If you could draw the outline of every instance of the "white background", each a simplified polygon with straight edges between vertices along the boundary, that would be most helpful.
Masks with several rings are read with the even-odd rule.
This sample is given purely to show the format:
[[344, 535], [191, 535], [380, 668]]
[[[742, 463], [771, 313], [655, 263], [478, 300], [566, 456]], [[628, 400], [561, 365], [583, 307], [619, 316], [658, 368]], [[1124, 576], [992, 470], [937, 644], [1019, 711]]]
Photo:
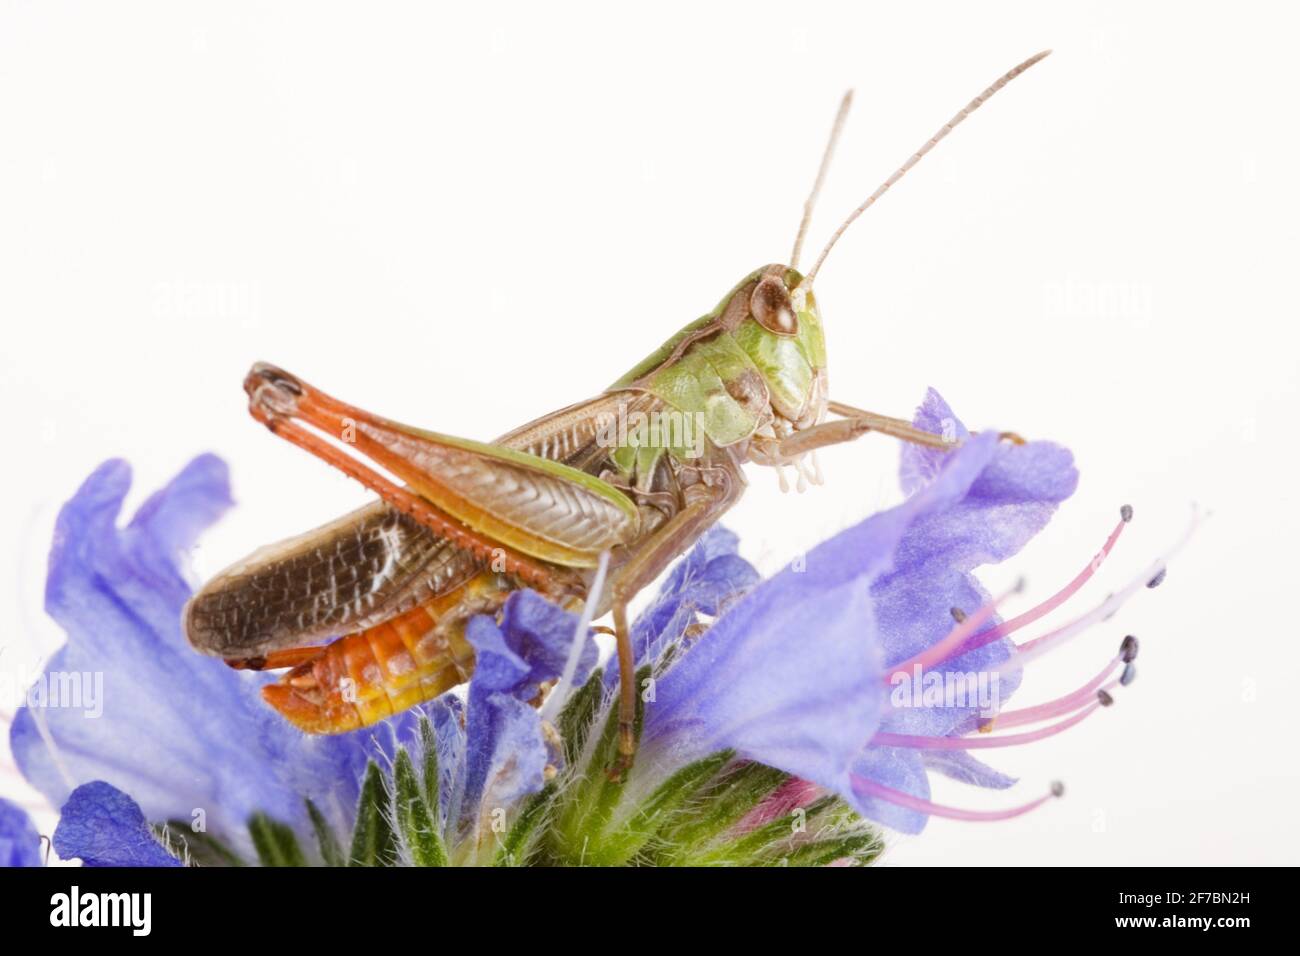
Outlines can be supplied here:
[[[240, 507], [203, 541], [195, 566], [205, 576], [260, 544], [323, 522], [367, 499], [364, 491], [250, 421], [239, 383], [252, 360], [272, 360], [345, 399], [397, 419], [482, 439], [601, 389], [756, 266], [785, 258], [837, 99], [851, 85], [858, 97], [809, 242], [814, 252], [840, 218], [963, 104], [1003, 71], [1044, 46], [1056, 51], [976, 114], [848, 233], [818, 280], [837, 397], [885, 413], [906, 415], [933, 383], [974, 427], [1003, 427], [1069, 444], [1083, 471], [1079, 491], [1022, 557], [986, 577], [995, 589], [1023, 572], [1033, 598], [1045, 597], [1089, 560], [1126, 501], [1138, 515], [1102, 576], [1073, 606], [1077, 611], [1119, 585], [1183, 532], [1193, 500], [1215, 512], [1158, 591], [1144, 592], [1117, 618], [1031, 670], [1020, 700], [1044, 700], [1091, 677], [1127, 630], [1142, 637], [1141, 679], [1109, 709], [1062, 737], [993, 755], [1025, 782], [1009, 794], [937, 782], [936, 800], [973, 807], [1004, 806], [1064, 777], [1068, 797], [1020, 820], [995, 825], [934, 822], [922, 837], [894, 840], [889, 863], [1294, 863], [1298, 849], [1295, 678], [1297, 132], [1293, 13], [1283, 4], [690, 4], [234, 5], [4, 3], [0, 17], [0, 388], [6, 422], [0, 510], [0, 638], [10, 670], [57, 646], [60, 632], [40, 612], [43, 564], [56, 507], [103, 458], [124, 455], [136, 468], [135, 504], [197, 452], [214, 449], [232, 463]], [[828, 486], [782, 498], [774, 476], [754, 471], [751, 491], [728, 519], [764, 570], [896, 498], [896, 445], [875, 437], [822, 455]], [[31, 799], [11, 775], [2, 792]]]

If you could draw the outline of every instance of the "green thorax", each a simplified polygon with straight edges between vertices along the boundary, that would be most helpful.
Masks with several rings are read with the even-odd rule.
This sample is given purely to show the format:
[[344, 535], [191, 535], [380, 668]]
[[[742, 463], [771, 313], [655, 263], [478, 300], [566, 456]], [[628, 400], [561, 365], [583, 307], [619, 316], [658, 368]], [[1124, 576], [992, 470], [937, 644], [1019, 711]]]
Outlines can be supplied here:
[[[750, 311], [750, 297], [766, 267], [749, 274], [726, 295], [715, 309], [685, 327], [611, 386], [608, 391], [635, 389], [651, 393], [667, 405], [669, 413], [659, 428], [651, 427], [620, 443], [613, 457], [622, 471], [646, 477], [664, 450], [681, 459], [698, 458], [701, 437], [722, 448], [744, 440], [779, 415], [797, 422], [816, 399], [815, 382], [827, 363], [820, 319], [812, 292], [807, 292], [797, 307], [798, 329], [792, 334], [778, 334], [759, 324]], [[783, 275], [786, 287], [793, 292], [803, 277], [788, 268]]]

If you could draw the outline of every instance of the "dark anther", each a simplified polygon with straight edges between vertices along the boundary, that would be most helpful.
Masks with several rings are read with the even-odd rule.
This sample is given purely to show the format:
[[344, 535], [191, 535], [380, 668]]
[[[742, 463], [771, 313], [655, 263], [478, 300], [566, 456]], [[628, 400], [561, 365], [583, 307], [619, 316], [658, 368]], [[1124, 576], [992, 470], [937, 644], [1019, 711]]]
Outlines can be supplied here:
[[1133, 635], [1128, 635], [1121, 641], [1120, 652], [1121, 659], [1126, 663], [1132, 662], [1138, 654], [1139, 646], [1138, 639]]
[[1134, 664], [1128, 663], [1121, 674], [1120, 681], [1121, 686], [1128, 686], [1136, 679], [1136, 669]]
[[1156, 588], [1165, 580], [1167, 569], [1163, 568], [1147, 583], [1147, 588]]
[[1120, 511], [1122, 520], [1126, 523], [1131, 521], [1133, 516], [1133, 509], [1131, 505], [1126, 504], [1121, 507]]
[[950, 610], [950, 614], [957, 623], [961, 623], [965, 621], [967, 617], [966, 613], [961, 609], [957, 607], [952, 607]]
[[1104, 707], [1109, 707], [1114, 703], [1114, 699], [1110, 693], [1103, 689], [1100, 689], [1097, 694], [1098, 702]]
[[1064, 796], [1065, 788], [1063, 781], [1053, 781], [1051, 785], [1051, 795], [1058, 798]]

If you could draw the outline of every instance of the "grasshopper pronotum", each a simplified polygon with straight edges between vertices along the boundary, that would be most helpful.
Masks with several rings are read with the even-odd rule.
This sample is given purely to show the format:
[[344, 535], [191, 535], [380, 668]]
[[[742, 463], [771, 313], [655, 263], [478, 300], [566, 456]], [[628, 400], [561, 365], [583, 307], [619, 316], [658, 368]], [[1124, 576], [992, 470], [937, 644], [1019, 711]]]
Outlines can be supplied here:
[[[620, 673], [620, 771], [634, 756], [635, 669], [627, 616], [627, 603], [690, 546], [744, 492], [744, 464], [794, 469], [802, 480], [821, 480], [804, 456], [872, 431], [943, 449], [953, 445], [900, 419], [869, 413], [829, 398], [821, 319], [812, 288], [816, 274], [844, 230], [956, 126], [1008, 82], [1047, 55], [1047, 50], [1016, 66], [964, 107], [842, 223], [805, 276], [796, 271], [804, 236], [850, 102], [847, 94], [837, 114], [788, 264], [765, 265], [744, 277], [711, 312], [691, 323], [597, 397], [553, 412], [484, 445], [402, 425], [340, 402], [276, 367], [257, 363], [244, 381], [252, 415], [271, 430], [359, 480], [381, 499], [318, 529], [260, 550], [212, 579], [188, 604], [183, 621], [193, 647], [242, 668], [290, 670], [262, 691], [267, 702], [305, 732], [334, 733], [363, 727], [435, 696], [467, 678], [474, 660], [462, 631], [470, 615], [497, 612], [512, 591], [526, 586], [571, 609], [591, 599], [595, 617], [612, 611]], [[401, 486], [362, 460], [363, 456], [406, 483]], [[592, 594], [598, 566], [610, 583]]]

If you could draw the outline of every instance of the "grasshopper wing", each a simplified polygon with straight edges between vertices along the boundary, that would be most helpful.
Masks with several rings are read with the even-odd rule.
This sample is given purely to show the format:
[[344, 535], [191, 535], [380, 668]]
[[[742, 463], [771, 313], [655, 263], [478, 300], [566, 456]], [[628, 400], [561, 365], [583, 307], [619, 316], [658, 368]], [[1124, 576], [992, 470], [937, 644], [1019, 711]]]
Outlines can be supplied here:
[[[469, 553], [383, 502], [377, 501], [317, 529], [265, 547], [212, 578], [193, 598], [185, 611], [185, 628], [191, 644], [202, 652], [229, 658], [246, 658], [368, 628], [450, 589], [478, 571], [479, 562]], [[599, 444], [597, 421], [602, 414], [615, 414], [629, 396], [603, 396], [551, 413], [500, 438], [491, 448], [525, 451], [526, 473], [535, 472], [537, 462], [565, 461], [571, 470], [597, 466], [609, 452]], [[556, 516], [564, 509], [531, 505], [522, 491], [513, 492], [520, 501], [514, 512]], [[583, 499], [576, 496], [569, 508], [578, 512]], [[502, 481], [502, 473], [488, 470], [489, 476]]]
[[474, 573], [478, 566], [473, 557], [382, 502], [377, 501], [315, 530], [262, 548], [208, 581], [186, 606], [184, 621], [189, 642], [198, 650], [223, 657], [246, 658], [286, 647], [310, 644], [331, 636], [366, 628], [447, 589]]

